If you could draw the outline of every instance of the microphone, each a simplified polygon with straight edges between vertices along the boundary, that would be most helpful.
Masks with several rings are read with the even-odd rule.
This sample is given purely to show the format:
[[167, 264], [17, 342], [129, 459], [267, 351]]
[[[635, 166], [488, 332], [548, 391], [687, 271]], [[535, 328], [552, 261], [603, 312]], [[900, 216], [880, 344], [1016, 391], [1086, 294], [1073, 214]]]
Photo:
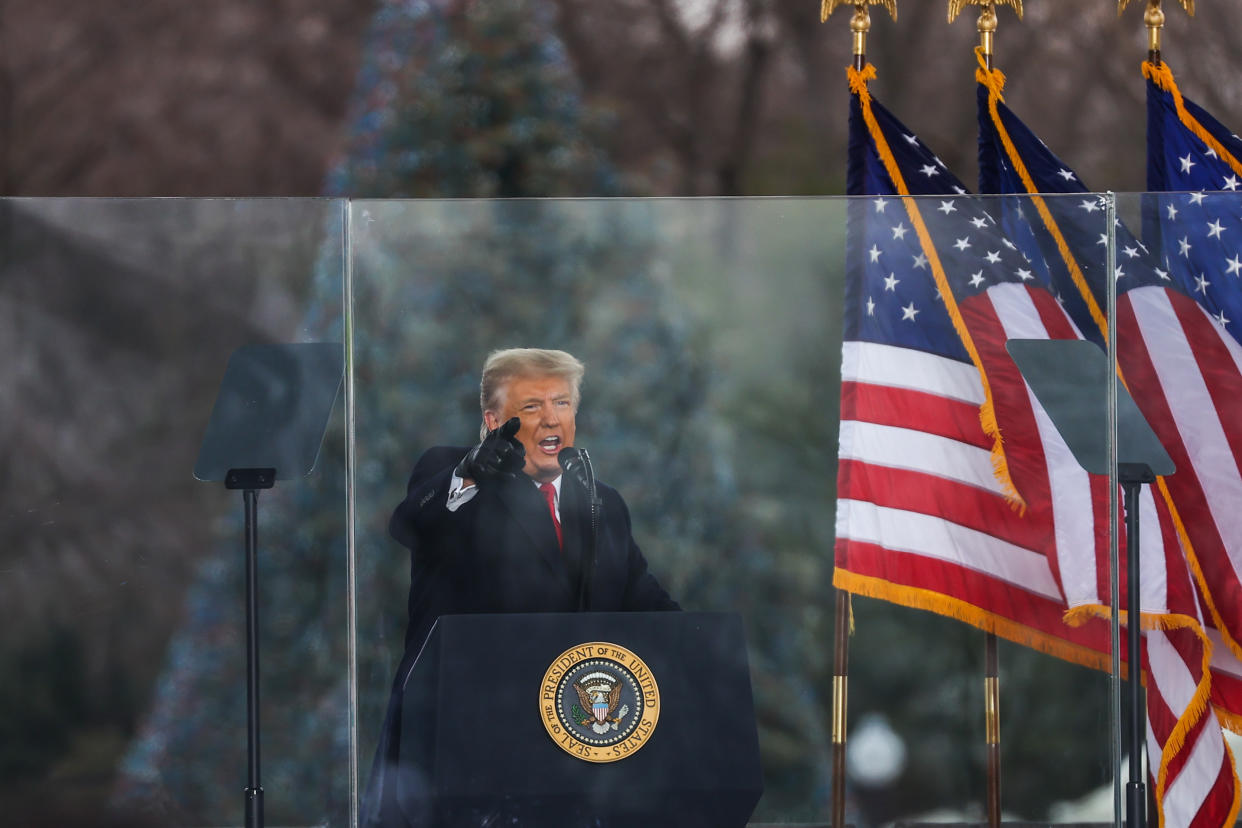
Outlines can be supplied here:
[[563, 472], [578, 481], [580, 485], [589, 492], [593, 489], [590, 483], [590, 463], [589, 456], [585, 450], [574, 447], [565, 447], [558, 454], [558, 462]]
[[563, 473], [575, 479], [585, 492], [588, 498], [591, 530], [588, 543], [583, 551], [582, 566], [578, 584], [578, 611], [587, 611], [591, 605], [591, 585], [594, 575], [596, 552], [599, 540], [602, 502], [596, 492], [594, 475], [589, 456], [585, 450], [567, 446], [558, 453], [558, 461]]

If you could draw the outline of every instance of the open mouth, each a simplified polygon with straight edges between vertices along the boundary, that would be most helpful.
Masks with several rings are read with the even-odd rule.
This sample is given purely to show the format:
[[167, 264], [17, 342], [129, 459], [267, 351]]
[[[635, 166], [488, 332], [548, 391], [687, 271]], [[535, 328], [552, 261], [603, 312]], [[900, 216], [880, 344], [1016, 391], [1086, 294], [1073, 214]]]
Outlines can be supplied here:
[[561, 438], [558, 436], [549, 436], [539, 441], [537, 445], [541, 452], [548, 455], [555, 455], [559, 452], [561, 445]]

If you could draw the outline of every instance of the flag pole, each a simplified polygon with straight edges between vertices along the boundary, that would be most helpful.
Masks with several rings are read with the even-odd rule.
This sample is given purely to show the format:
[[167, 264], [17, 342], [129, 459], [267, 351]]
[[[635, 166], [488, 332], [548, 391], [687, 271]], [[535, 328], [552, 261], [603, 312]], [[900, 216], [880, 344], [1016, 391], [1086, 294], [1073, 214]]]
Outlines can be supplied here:
[[1148, 30], [1148, 60], [1157, 67], [1161, 62], [1161, 34], [1165, 19], [1161, 6], [1161, 0], [1150, 0], [1144, 15], [1144, 21]]
[[[844, 590], [836, 589], [834, 641], [834, 661], [832, 713], [832, 828], [845, 828], [845, 768], [847, 733], [848, 693], [848, 653], [852, 614], [851, 594]], [[839, 5], [852, 5], [855, 11], [851, 19], [853, 66], [855, 71], [862, 72], [866, 67], [866, 39], [871, 27], [868, 4], [880, 4], [886, 8], [893, 19], [897, 18], [897, 0], [821, 0], [821, 22], [825, 22]]]
[[866, 39], [871, 23], [869, 12], [864, 4], [856, 4], [854, 14], [851, 20], [850, 26], [853, 37], [853, 46], [852, 51], [854, 68], [860, 72], [866, 67]]
[[985, 67], [989, 71], [993, 68], [992, 63], [994, 48], [994, 38], [998, 23], [993, 3], [986, 2], [981, 5], [980, 13], [977, 23], [977, 30], [979, 34], [981, 51], [984, 59]]
[[834, 644], [833, 707], [832, 718], [832, 828], [845, 828], [845, 762], [848, 697], [848, 656], [850, 623], [852, 614], [850, 593], [839, 589], [836, 593]]
[[985, 638], [985, 734], [987, 761], [987, 815], [990, 828], [998, 828], [1001, 823], [1001, 785], [1000, 724], [999, 709], [1000, 705], [998, 641], [996, 634], [988, 631]]
[[[845, 774], [848, 701], [848, 660], [849, 640], [852, 612], [850, 593], [836, 588], [835, 599], [832, 713], [832, 783], [831, 828], [845, 828]], [[860, 73], [866, 66], [866, 37], [871, 25], [870, 15], [864, 2], [856, 2], [850, 26], [853, 37], [853, 68]], [[821, 22], [825, 22], [837, 6], [845, 0], [821, 0]], [[895, 18], [895, 0], [891, 10]]]
[[[986, 631], [984, 645], [985, 749], [987, 760], [987, 812], [989, 828], [999, 828], [1001, 821], [1001, 779], [1000, 700], [998, 638], [994, 632]], [[951, 24], [966, 5], [980, 5], [980, 12], [977, 22], [980, 51], [986, 70], [993, 69], [993, 56], [998, 19], [995, 8], [996, 2], [1013, 6], [1020, 20], [1023, 13], [1021, 0], [948, 0], [948, 20]]]

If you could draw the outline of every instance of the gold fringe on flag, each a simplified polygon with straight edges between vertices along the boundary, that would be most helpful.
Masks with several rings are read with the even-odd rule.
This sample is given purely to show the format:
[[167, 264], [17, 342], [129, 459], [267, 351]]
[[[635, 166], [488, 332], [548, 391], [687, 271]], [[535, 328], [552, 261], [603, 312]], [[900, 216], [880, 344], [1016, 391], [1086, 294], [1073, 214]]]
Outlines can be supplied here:
[[1157, 65], [1149, 61], [1144, 61], [1142, 65], [1142, 74], [1159, 88], [1172, 96], [1179, 119], [1183, 125], [1219, 156], [1221, 160], [1225, 161], [1236, 174], [1242, 175], [1242, 162], [1225, 148], [1185, 107], [1183, 96], [1177, 86], [1171, 71], [1163, 61]]
[[[1236, 732], [1242, 719], [1229, 711], [1211, 705], [1211, 663], [1213, 646], [1198, 618], [1176, 613], [1145, 613], [1140, 613], [1140, 627], [1147, 630], [1187, 630], [1199, 639], [1201, 646], [1200, 676], [1189, 704], [1177, 717], [1177, 722], [1163, 748], [1156, 775], [1155, 800], [1161, 828], [1164, 824], [1163, 802], [1171, 763], [1184, 747], [1188, 735], [1200, 722], [1205, 715], [1213, 715], [1218, 723]], [[1069, 610], [1065, 616], [1066, 623], [1077, 627], [1092, 618], [1111, 619], [1111, 609], [1103, 605], [1084, 605]], [[1242, 788], [1236, 787], [1229, 817], [1222, 825], [1233, 825], [1242, 804]], [[1121, 610], [1117, 621], [1124, 626], [1129, 624], [1129, 612]], [[1183, 533], [1179, 517], [1174, 513], [1179, 535]], [[1233, 768], [1234, 758], [1226, 743], [1225, 748]], [[1122, 665], [1123, 677], [1128, 673], [1129, 665]]]
[[915, 609], [928, 611], [966, 623], [1010, 641], [1068, 662], [1105, 672], [1111, 669], [1110, 655], [1065, 640], [941, 593], [917, 587], [896, 584], [878, 577], [863, 575], [839, 568], [834, 572], [833, 587], [855, 594]]

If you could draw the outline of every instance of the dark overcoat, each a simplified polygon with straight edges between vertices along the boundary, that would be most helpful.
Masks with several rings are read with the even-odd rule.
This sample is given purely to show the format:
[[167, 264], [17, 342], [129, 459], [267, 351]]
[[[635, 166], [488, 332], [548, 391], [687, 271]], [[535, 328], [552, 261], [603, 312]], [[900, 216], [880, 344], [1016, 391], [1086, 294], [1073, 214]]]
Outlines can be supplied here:
[[[572, 612], [580, 609], [580, 595], [588, 596], [585, 611], [602, 612], [675, 610], [679, 607], [648, 570], [647, 562], [632, 537], [629, 511], [617, 490], [598, 482], [599, 524], [593, 567], [587, 566], [586, 552], [592, 534], [588, 497], [579, 483], [568, 475], [562, 480], [560, 510], [564, 548], [558, 545], [554, 524], [544, 497], [530, 478], [523, 474], [481, 484], [474, 497], [450, 513], [447, 504], [453, 470], [470, 449], [463, 447], [438, 447], [428, 450], [416, 464], [408, 482], [406, 499], [394, 510], [389, 527], [392, 537], [411, 550], [411, 581], [405, 651], [395, 677], [384, 726], [361, 807], [363, 827], [405, 828], [406, 823], [397, 804], [393, 769], [399, 761], [402, 690], [432, 626], [441, 615], [482, 613]], [[583, 572], [592, 569], [587, 590], [582, 590]]]

